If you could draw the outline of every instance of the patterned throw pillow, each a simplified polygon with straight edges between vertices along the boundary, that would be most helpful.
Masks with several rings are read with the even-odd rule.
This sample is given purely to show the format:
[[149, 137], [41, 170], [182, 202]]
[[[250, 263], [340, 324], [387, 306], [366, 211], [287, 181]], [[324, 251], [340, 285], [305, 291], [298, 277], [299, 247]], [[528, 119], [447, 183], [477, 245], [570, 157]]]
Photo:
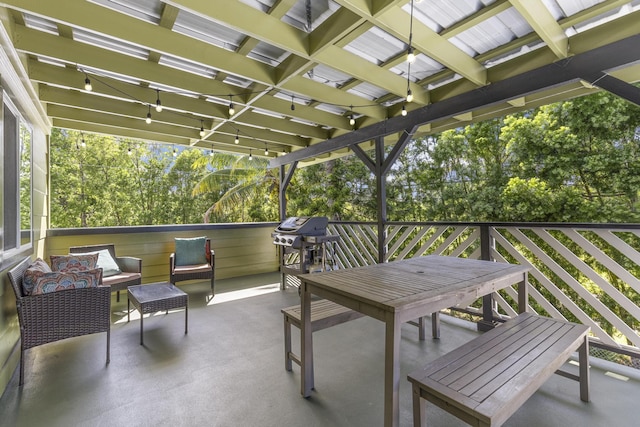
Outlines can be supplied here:
[[47, 273], [53, 272], [49, 266], [45, 261], [38, 257], [27, 269], [23, 275], [23, 279], [22, 284], [24, 294], [27, 295], [31, 294], [37, 279]]
[[59, 271], [63, 272], [84, 271], [95, 269], [97, 264], [98, 254], [74, 254], [70, 255], [50, 255], [51, 263], [51, 268], [53, 272]]
[[48, 273], [43, 273], [43, 276], [37, 278], [31, 295], [39, 295], [58, 291], [85, 288], [96, 287], [101, 283], [102, 269], [91, 269], [93, 270], [69, 272], [56, 271]]

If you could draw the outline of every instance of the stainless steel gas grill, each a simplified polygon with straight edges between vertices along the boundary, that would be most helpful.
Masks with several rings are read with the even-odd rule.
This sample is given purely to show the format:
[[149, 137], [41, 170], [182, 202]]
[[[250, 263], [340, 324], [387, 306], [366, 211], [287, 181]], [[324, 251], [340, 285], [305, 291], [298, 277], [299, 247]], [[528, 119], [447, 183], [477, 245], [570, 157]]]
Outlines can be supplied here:
[[282, 274], [281, 287], [285, 288], [287, 284], [298, 286], [300, 282], [295, 277], [300, 274], [314, 272], [329, 271], [337, 268], [334, 258], [335, 250], [334, 245], [341, 238], [337, 235], [327, 235], [328, 217], [289, 217], [276, 228], [272, 234], [274, 244], [281, 248], [280, 254], [281, 264], [280, 270]]

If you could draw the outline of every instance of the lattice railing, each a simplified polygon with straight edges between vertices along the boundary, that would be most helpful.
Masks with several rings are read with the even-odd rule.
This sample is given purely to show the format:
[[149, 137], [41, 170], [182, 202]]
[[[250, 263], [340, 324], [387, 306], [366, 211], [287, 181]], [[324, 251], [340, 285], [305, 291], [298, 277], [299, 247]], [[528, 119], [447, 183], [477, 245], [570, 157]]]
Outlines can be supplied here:
[[[385, 227], [384, 262], [433, 254], [516, 263], [530, 266], [529, 283], [529, 310], [553, 317], [590, 325], [595, 343], [629, 354], [640, 352], [640, 226], [603, 224], [516, 224], [402, 223], [392, 222]], [[336, 261], [341, 268], [374, 264], [378, 262], [378, 235], [376, 223], [331, 223], [328, 232], [342, 236], [336, 251]], [[494, 317], [508, 317], [516, 314], [517, 296], [515, 288], [509, 288], [494, 295]], [[480, 314], [480, 301], [469, 301], [465, 311]]]

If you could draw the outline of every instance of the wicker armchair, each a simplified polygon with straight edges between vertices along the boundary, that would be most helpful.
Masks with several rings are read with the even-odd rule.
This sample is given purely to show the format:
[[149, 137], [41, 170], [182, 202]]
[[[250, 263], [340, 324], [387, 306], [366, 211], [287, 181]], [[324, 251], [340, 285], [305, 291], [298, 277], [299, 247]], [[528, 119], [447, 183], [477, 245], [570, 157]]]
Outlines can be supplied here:
[[120, 268], [121, 273], [116, 275], [103, 277], [103, 284], [111, 287], [111, 291], [117, 291], [117, 296], [116, 301], [120, 301], [120, 290], [126, 290], [128, 286], [137, 285], [141, 284], [142, 259], [134, 257], [116, 257], [114, 244], [101, 244], [99, 245], [77, 246], [70, 247], [69, 252], [74, 253], [96, 252], [102, 250], [107, 249]]
[[26, 258], [9, 271], [8, 275], [16, 297], [16, 302], [21, 338], [20, 371], [19, 385], [24, 383], [24, 359], [26, 350], [44, 344], [68, 338], [102, 332], [106, 332], [107, 345], [106, 350], [106, 364], [110, 362], [111, 293], [109, 286], [66, 290], [38, 295], [24, 295], [22, 283], [24, 273], [31, 263], [31, 258]]
[[205, 256], [208, 263], [201, 265], [194, 265], [176, 266], [176, 256], [175, 252], [170, 254], [169, 262], [170, 270], [170, 282], [175, 285], [177, 281], [182, 281], [198, 279], [210, 279], [211, 283], [211, 292], [212, 298], [215, 294], [214, 290], [215, 268], [215, 253], [213, 249], [211, 249], [211, 242], [208, 237], [205, 242]]

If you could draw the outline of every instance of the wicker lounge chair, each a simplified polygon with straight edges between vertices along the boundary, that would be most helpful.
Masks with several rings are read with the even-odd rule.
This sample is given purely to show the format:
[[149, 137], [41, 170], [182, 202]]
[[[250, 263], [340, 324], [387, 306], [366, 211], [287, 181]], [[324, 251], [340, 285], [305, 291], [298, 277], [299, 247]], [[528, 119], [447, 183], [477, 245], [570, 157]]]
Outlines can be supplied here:
[[23, 290], [23, 275], [31, 263], [31, 258], [26, 258], [9, 271], [8, 275], [16, 297], [16, 302], [21, 338], [20, 371], [19, 385], [24, 383], [24, 359], [26, 350], [40, 345], [57, 341], [68, 338], [102, 332], [107, 332], [106, 363], [110, 361], [111, 291], [108, 286], [66, 290], [38, 295], [24, 295]]
[[69, 252], [74, 253], [96, 252], [102, 250], [107, 249], [119, 267], [121, 273], [115, 275], [103, 277], [103, 284], [111, 286], [111, 291], [117, 291], [117, 296], [116, 301], [119, 301], [120, 293], [121, 290], [126, 290], [128, 286], [137, 285], [141, 284], [142, 259], [134, 257], [116, 257], [114, 244], [101, 244], [99, 245], [78, 246], [70, 247]]
[[204, 253], [206, 260], [206, 264], [192, 265], [176, 265], [176, 252], [170, 254], [169, 262], [170, 268], [170, 282], [175, 285], [177, 281], [182, 281], [198, 279], [210, 279], [211, 283], [211, 292], [212, 298], [215, 294], [214, 290], [215, 268], [215, 253], [213, 249], [211, 249], [211, 242], [208, 237], [205, 241]]

